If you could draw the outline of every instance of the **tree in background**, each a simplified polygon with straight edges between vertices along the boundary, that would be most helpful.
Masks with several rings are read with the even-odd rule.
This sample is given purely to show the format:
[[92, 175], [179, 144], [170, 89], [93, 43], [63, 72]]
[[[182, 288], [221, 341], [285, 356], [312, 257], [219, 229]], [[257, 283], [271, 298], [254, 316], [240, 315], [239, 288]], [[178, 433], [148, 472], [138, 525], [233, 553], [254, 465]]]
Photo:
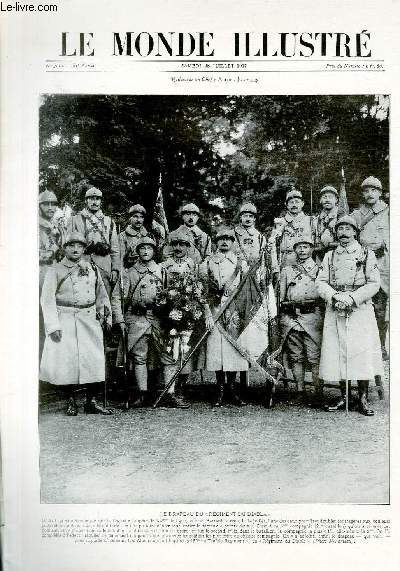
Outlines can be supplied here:
[[116, 96], [46, 95], [40, 108], [40, 190], [47, 188], [55, 191], [62, 202], [70, 204], [75, 210], [82, 206], [85, 189], [90, 185], [98, 186], [103, 191], [105, 208], [124, 224], [128, 207], [135, 202], [143, 203], [151, 217], [159, 186], [160, 173], [166, 211], [171, 228], [178, 224], [178, 208], [183, 202], [195, 201], [205, 214], [205, 222], [209, 230], [216, 215], [229, 223], [234, 221], [239, 205], [245, 200], [254, 200], [260, 212], [260, 228], [265, 230], [283, 209], [286, 191], [293, 183], [303, 190], [308, 209], [316, 210], [319, 188], [328, 183], [339, 186], [341, 167], [345, 170], [350, 207], [356, 205], [360, 180], [371, 174], [379, 177], [387, 190], [389, 177], [388, 137], [389, 121], [388, 98], [371, 96]]

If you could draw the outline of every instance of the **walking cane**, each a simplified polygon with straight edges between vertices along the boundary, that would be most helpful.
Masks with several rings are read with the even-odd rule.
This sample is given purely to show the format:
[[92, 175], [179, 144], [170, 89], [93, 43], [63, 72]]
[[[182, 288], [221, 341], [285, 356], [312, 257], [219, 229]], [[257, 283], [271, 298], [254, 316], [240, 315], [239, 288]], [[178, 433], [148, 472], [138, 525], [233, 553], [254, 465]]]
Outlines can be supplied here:
[[346, 415], [348, 415], [349, 409], [349, 389], [348, 368], [348, 341], [349, 319], [349, 315], [346, 311], [345, 322], [345, 335], [346, 351], [346, 355], [345, 376], [346, 374], [345, 383], [346, 407]]

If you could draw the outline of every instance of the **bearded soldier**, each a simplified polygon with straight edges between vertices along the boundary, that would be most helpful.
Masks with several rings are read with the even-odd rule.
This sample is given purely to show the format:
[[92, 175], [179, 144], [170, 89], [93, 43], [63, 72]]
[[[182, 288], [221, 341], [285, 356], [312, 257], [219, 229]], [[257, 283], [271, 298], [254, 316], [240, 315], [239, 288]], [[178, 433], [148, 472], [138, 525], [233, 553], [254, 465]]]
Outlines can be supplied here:
[[79, 232], [83, 234], [87, 242], [86, 253], [87, 257], [93, 260], [99, 269], [105, 286], [109, 295], [118, 278], [120, 267], [120, 254], [118, 237], [114, 221], [108, 216], [104, 215], [101, 209], [102, 197], [102, 193], [99, 189], [92, 187], [86, 192], [85, 197], [86, 207], [71, 219], [71, 230]]
[[[379, 179], [371, 176], [363, 181], [361, 187], [363, 202], [359, 208], [353, 211], [352, 215], [355, 219], [360, 229], [360, 235], [359, 239], [361, 244], [374, 251], [380, 273], [381, 285], [378, 293], [374, 296], [373, 301], [379, 330], [382, 353], [386, 358], [385, 342], [387, 329], [387, 322], [385, 316], [389, 293], [389, 206], [381, 199], [382, 191], [382, 185]], [[379, 391], [381, 399], [383, 397], [383, 387]], [[381, 379], [376, 379], [378, 386], [381, 386]]]
[[[228, 228], [224, 228], [219, 230], [216, 236], [217, 248], [216, 253], [202, 263], [199, 268], [200, 275], [208, 281], [208, 294], [209, 304], [206, 309], [206, 325], [208, 329], [212, 329], [206, 341], [205, 368], [209, 371], [215, 371], [217, 383], [217, 398], [215, 406], [221, 406], [226, 398], [230, 398], [232, 403], [241, 406], [245, 404], [240, 395], [239, 387], [236, 381], [237, 371], [248, 371], [248, 362], [224, 336], [217, 322], [213, 327], [213, 317], [239, 285], [240, 281], [248, 270], [248, 266], [245, 260], [239, 259], [232, 249], [235, 238], [234, 230]], [[224, 326], [222, 317], [222, 326]]]
[[304, 384], [305, 368], [307, 363], [311, 366], [313, 383], [315, 392], [314, 406], [322, 406], [323, 381], [319, 380], [319, 364], [323, 319], [320, 307], [320, 301], [315, 283], [319, 269], [312, 257], [313, 240], [304, 235], [294, 241], [293, 246], [296, 256], [296, 261], [293, 265], [284, 267], [281, 273], [280, 291], [281, 295], [281, 324], [284, 350], [288, 357], [297, 386], [299, 399], [305, 402], [305, 388]]
[[129, 223], [125, 229], [119, 234], [120, 254], [125, 268], [133, 266], [138, 260], [138, 255], [136, 249], [137, 244], [144, 236], [151, 236], [144, 226], [144, 219], [146, 212], [145, 208], [139, 204], [130, 207], [128, 212], [130, 216]]
[[[195, 204], [191, 203], [181, 207], [181, 212], [183, 223], [177, 230], [185, 232], [192, 237], [192, 244], [188, 252], [188, 254], [196, 264], [200, 263], [211, 254], [211, 240], [210, 236], [200, 229], [197, 224], [200, 216], [200, 210]], [[164, 249], [163, 255], [165, 259], [169, 257], [171, 253], [171, 247], [169, 243]]]
[[75, 416], [78, 412], [73, 389], [77, 385], [87, 385], [87, 395], [84, 411], [90, 414], [111, 414], [111, 411], [100, 406], [95, 399], [98, 389], [98, 383], [105, 382], [105, 362], [103, 348], [103, 336], [102, 327], [107, 328], [111, 326], [111, 309], [108, 296], [99, 271], [95, 265], [82, 258], [87, 241], [81, 233], [73, 232], [66, 238], [64, 246], [65, 256], [61, 261], [48, 269], [43, 285], [41, 299], [46, 334], [46, 338], [41, 361], [40, 379], [55, 385], [62, 385], [68, 388], [69, 397], [66, 415]]
[[305, 235], [314, 239], [314, 226], [312, 217], [307, 215], [303, 211], [304, 203], [302, 195], [300, 191], [293, 189], [287, 193], [286, 200], [286, 204], [287, 212], [284, 217], [284, 222], [280, 227], [280, 233], [276, 232], [277, 248], [280, 254], [280, 260], [281, 268], [290, 265], [296, 261], [296, 256], [293, 249], [293, 244], [296, 239]]
[[336, 188], [328, 185], [323, 187], [320, 191], [320, 203], [322, 208], [320, 212], [315, 218], [315, 246], [314, 250], [317, 262], [321, 264], [324, 256], [327, 251], [336, 247], [337, 245], [335, 234], [335, 226], [338, 214], [338, 199], [339, 195]]
[[346, 381], [356, 380], [358, 385], [359, 399], [359, 410], [363, 415], [371, 416], [375, 413], [369, 408], [367, 398], [369, 381], [382, 374], [382, 363], [378, 331], [372, 301], [373, 296], [380, 290], [380, 277], [374, 252], [361, 245], [356, 239], [358, 226], [354, 217], [348, 215], [340, 218], [336, 223], [337, 240], [339, 244], [336, 249], [327, 253], [324, 258], [322, 268], [316, 280], [318, 293], [326, 301], [326, 311], [324, 323], [319, 376], [327, 382], [340, 385], [341, 397], [335, 406], [325, 407], [329, 411], [346, 409]]
[[[188, 254], [189, 249], [193, 246], [192, 236], [188, 233], [179, 229], [170, 233], [169, 242], [172, 249], [172, 255], [160, 264], [166, 271], [167, 286], [175, 276], [196, 275], [198, 272], [198, 266]], [[185, 388], [188, 380], [189, 374], [195, 370], [194, 357], [192, 357], [183, 369], [175, 383], [173, 383], [169, 390], [169, 394], [175, 394], [175, 398], [183, 405], [189, 406], [184, 397]], [[175, 373], [175, 365], [171, 365], [171, 374]]]

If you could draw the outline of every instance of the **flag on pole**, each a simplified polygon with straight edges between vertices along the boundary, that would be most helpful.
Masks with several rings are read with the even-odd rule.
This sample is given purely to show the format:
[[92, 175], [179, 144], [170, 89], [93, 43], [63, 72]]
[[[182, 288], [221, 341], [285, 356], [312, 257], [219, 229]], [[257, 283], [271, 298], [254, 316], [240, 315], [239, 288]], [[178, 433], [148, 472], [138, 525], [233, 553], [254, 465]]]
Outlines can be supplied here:
[[154, 208], [152, 226], [155, 231], [159, 234], [164, 241], [168, 235], [169, 231], [168, 224], [164, 208], [163, 198], [162, 191], [162, 176], [160, 172], [159, 181], [159, 188]]
[[347, 198], [346, 187], [346, 183], [343, 166], [341, 172], [341, 182], [339, 194], [338, 209], [338, 219], [342, 216], [347, 215], [349, 212], [349, 208]]
[[220, 325], [225, 328], [230, 337], [234, 339], [239, 347], [254, 360], [258, 362], [263, 355], [270, 347], [271, 343], [270, 324], [277, 314], [277, 307], [275, 295], [264, 254], [258, 262], [248, 273], [244, 278], [238, 293], [226, 310]]

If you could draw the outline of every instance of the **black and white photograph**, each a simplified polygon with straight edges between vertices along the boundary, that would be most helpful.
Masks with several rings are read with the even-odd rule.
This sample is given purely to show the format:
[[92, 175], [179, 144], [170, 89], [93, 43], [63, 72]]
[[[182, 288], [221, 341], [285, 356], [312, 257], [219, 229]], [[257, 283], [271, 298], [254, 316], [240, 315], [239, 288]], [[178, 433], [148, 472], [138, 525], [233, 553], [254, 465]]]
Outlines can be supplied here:
[[38, 283], [39, 343], [38, 377], [41, 503], [46, 504], [389, 504], [389, 139], [390, 95], [92, 95], [43, 93], [39, 100]]

